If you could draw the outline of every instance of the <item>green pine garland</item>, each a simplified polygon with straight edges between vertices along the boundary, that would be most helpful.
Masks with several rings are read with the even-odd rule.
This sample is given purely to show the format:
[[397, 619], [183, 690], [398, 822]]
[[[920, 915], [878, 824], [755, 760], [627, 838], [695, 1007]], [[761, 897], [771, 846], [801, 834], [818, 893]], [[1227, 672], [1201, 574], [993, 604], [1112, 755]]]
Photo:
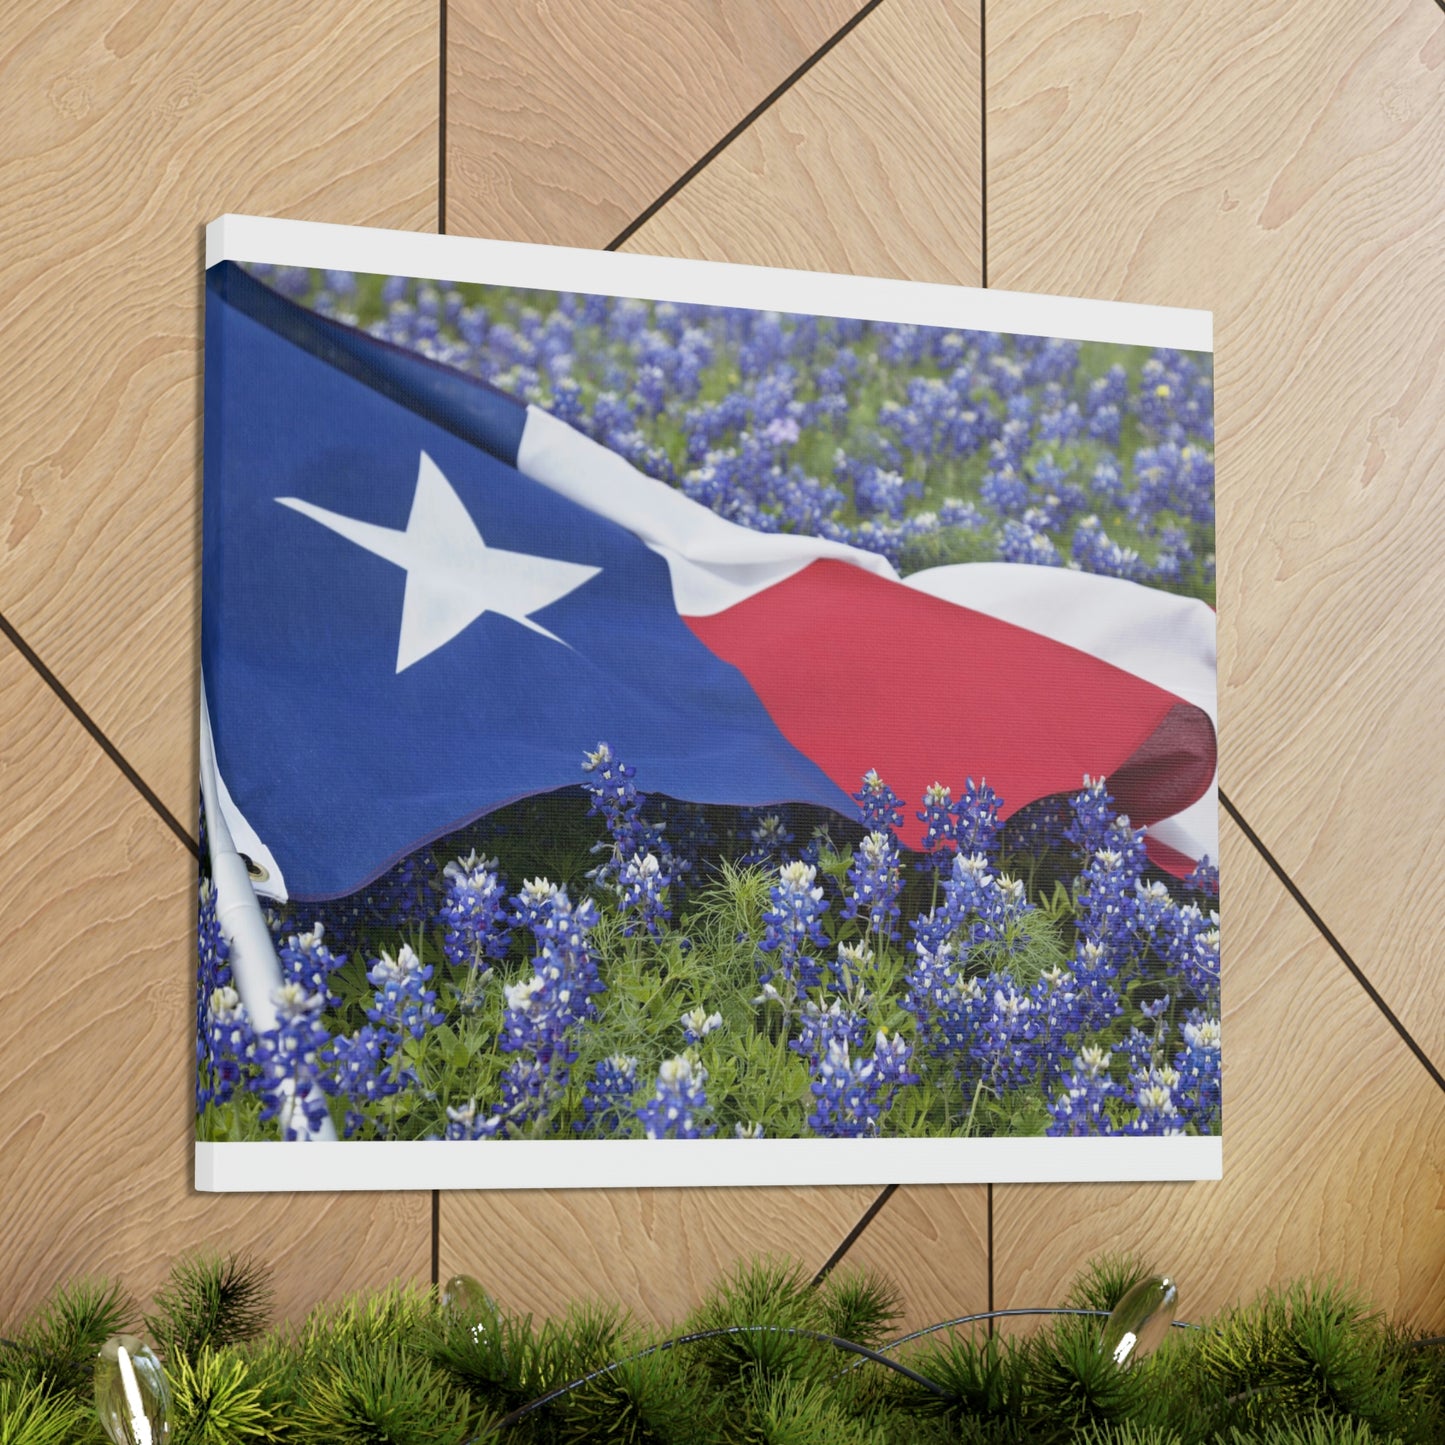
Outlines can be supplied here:
[[[1032, 1333], [990, 1334], [982, 1325], [932, 1333], [890, 1352], [913, 1378], [828, 1344], [829, 1335], [875, 1350], [888, 1346], [897, 1316], [897, 1291], [874, 1274], [834, 1275], [815, 1288], [800, 1268], [767, 1260], [740, 1265], [674, 1333], [640, 1328], [615, 1307], [579, 1304], [563, 1317], [542, 1322], [498, 1312], [477, 1321], [458, 1320], [440, 1306], [434, 1291], [400, 1287], [316, 1309], [301, 1325], [265, 1330], [270, 1293], [265, 1272], [244, 1257], [183, 1259], [142, 1323], [164, 1360], [173, 1396], [173, 1445], [461, 1445], [465, 1442], [732, 1445], [1045, 1445], [1436, 1445], [1445, 1439], [1445, 1349], [1387, 1321], [1357, 1296], [1331, 1282], [1297, 1283], [1169, 1337], [1154, 1353], [1123, 1371], [1098, 1350], [1099, 1319], [1059, 1316]], [[137, 1313], [116, 1285], [84, 1281], [61, 1289], [0, 1346], [0, 1445], [105, 1445], [92, 1396], [92, 1361], [105, 1337], [131, 1325]], [[1133, 1260], [1106, 1257], [1084, 1271], [1068, 1300], [1078, 1308], [1109, 1310], [1146, 1271]], [[528, 1412], [538, 1398], [588, 1375], [587, 1382]]]

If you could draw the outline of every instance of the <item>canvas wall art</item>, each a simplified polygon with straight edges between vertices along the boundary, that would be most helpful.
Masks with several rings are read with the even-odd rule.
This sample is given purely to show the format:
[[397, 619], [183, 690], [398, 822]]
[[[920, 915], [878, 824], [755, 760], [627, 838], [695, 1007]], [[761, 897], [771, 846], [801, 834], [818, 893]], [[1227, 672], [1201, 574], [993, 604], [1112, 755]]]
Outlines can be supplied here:
[[222, 1190], [1199, 1178], [1220, 1174], [1222, 1117], [1216, 789], [1212, 332], [1207, 313], [232, 217], [208, 228], [206, 275], [196, 1113], [198, 1187]]

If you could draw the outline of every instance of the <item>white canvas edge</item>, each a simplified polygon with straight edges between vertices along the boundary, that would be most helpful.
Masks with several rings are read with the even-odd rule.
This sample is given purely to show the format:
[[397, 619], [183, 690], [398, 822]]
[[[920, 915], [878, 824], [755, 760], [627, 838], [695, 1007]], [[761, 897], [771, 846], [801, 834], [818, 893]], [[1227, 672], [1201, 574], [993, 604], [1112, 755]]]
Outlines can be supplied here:
[[1200, 310], [712, 262], [225, 214], [206, 227], [206, 267], [228, 260], [448, 280], [623, 297], [1011, 333], [1202, 352], [1213, 352], [1213, 312]]
[[736, 1186], [773, 1186], [1068, 1182], [1163, 1182], [1222, 1179], [1222, 1138], [1212, 1136], [1155, 1138], [1032, 1138], [823, 1140], [815, 1139], [611, 1141], [607, 1140], [446, 1142], [197, 1143], [194, 1182], [199, 1192], [236, 1192]]

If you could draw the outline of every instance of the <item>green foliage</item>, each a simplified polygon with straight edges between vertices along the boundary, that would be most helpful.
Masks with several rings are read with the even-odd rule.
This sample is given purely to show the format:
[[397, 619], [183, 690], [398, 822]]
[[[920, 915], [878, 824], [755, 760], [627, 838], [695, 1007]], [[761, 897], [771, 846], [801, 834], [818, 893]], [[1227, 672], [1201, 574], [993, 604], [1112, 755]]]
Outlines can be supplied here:
[[909, 1407], [925, 1415], [942, 1415], [956, 1422], [967, 1420], [993, 1430], [986, 1438], [1009, 1439], [1023, 1437], [1012, 1433], [1021, 1427], [1027, 1393], [1028, 1351], [1020, 1340], [980, 1331], [959, 1334], [940, 1342], [927, 1345], [912, 1365], [919, 1373], [945, 1387], [951, 1398], [945, 1400], [921, 1388], [911, 1387], [906, 1397]]
[[1357, 1296], [1331, 1283], [1299, 1283], [1283, 1291], [1269, 1291], [1250, 1306], [1227, 1312], [1200, 1340], [1190, 1356], [1201, 1396], [1217, 1400], [1220, 1419], [1243, 1426], [1303, 1416], [1314, 1410], [1380, 1427], [1397, 1414], [1403, 1401], [1400, 1360], [1391, 1357], [1385, 1323]]
[[[1445, 1350], [1384, 1321], [1354, 1294], [1330, 1283], [1301, 1283], [1169, 1336], [1154, 1352], [1122, 1370], [1100, 1351], [1098, 1319], [1056, 1319], [1037, 1331], [997, 1334], [976, 1326], [887, 1349], [899, 1308], [893, 1285], [865, 1272], [830, 1276], [816, 1286], [798, 1266], [770, 1259], [739, 1264], [674, 1332], [643, 1331], [616, 1307], [588, 1302], [541, 1323], [498, 1309], [473, 1322], [441, 1308], [433, 1291], [399, 1287], [317, 1308], [301, 1324], [238, 1343], [215, 1343], [220, 1332], [249, 1333], [255, 1315], [197, 1311], [234, 1263], [211, 1258], [178, 1265], [159, 1314], [171, 1330], [165, 1363], [173, 1398], [173, 1445], [464, 1445], [471, 1441], [514, 1445], [942, 1445], [1440, 1445], [1445, 1408]], [[91, 1365], [102, 1339], [129, 1320], [124, 1295], [113, 1285], [85, 1283], [61, 1290], [0, 1349], [0, 1445], [104, 1445], [92, 1402]], [[1070, 1297], [1080, 1308], [1109, 1308], [1145, 1270], [1137, 1258], [1113, 1256], [1096, 1259], [1078, 1276]], [[930, 1389], [829, 1344], [827, 1335], [881, 1348], [938, 1388]], [[247, 1265], [251, 1302], [264, 1298], [264, 1275]], [[207, 1330], [181, 1325], [209, 1318]]]
[[175, 1445], [221, 1445], [274, 1438], [272, 1409], [263, 1401], [263, 1386], [255, 1380], [246, 1360], [232, 1348], [203, 1346], [193, 1359], [184, 1355], [172, 1357], [166, 1369], [172, 1394]]
[[9, 1348], [0, 1349], [0, 1379], [23, 1383], [38, 1382], [48, 1397], [89, 1397], [95, 1356], [106, 1338], [127, 1328], [135, 1315], [129, 1297], [119, 1285], [103, 1280], [83, 1280], [59, 1288], [16, 1334]]
[[292, 1420], [296, 1440], [303, 1445], [456, 1445], [487, 1423], [463, 1391], [396, 1337], [384, 1341], [357, 1337], [322, 1358], [308, 1380], [308, 1390], [294, 1402]]
[[1145, 1399], [1145, 1385], [1150, 1372], [1139, 1368], [1121, 1368], [1100, 1347], [1100, 1329], [1097, 1321], [1063, 1318], [1028, 1342], [1026, 1365], [1028, 1384], [1027, 1414], [1039, 1418], [1037, 1440], [1064, 1439], [1085, 1426], [1117, 1423], [1138, 1412]]
[[876, 1349], [884, 1343], [901, 1314], [901, 1299], [896, 1285], [873, 1272], [851, 1270], [829, 1276], [819, 1297], [823, 1329], [827, 1332]]
[[1105, 1253], [1090, 1261], [1072, 1284], [1065, 1303], [1073, 1307], [1111, 1312], [1133, 1287], [1152, 1275], [1154, 1271], [1139, 1257], [1131, 1254]]
[[75, 1445], [79, 1441], [100, 1436], [93, 1406], [75, 1397], [58, 1397], [40, 1378], [26, 1385], [14, 1379], [0, 1380], [0, 1445]]
[[267, 1273], [251, 1259], [234, 1254], [186, 1258], [175, 1264], [168, 1285], [155, 1295], [156, 1313], [145, 1315], [145, 1328], [167, 1356], [193, 1356], [204, 1347], [215, 1349], [255, 1338], [266, 1327], [272, 1296]]

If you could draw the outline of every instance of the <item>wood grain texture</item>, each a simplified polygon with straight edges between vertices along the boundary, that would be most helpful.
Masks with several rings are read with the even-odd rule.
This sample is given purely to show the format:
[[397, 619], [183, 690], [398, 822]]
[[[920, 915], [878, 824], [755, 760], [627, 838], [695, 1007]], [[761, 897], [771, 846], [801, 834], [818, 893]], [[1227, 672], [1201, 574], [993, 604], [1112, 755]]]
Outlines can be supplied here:
[[607, 244], [855, 14], [864, 0], [638, 0], [626, 5], [600, 5], [588, 0], [453, 0], [448, 9], [447, 226], [452, 233], [597, 247]]
[[[1057, 1304], [1086, 1260], [1103, 1251], [1134, 1251], [1180, 1283], [1180, 1317], [1193, 1319], [1251, 1297], [1265, 1287], [1319, 1271], [1358, 1286], [1381, 1308], [1424, 1326], [1439, 1327], [1445, 1286], [1445, 1115], [1438, 1088], [1375, 1009], [1362, 1006], [1359, 987], [1237, 829], [1225, 822], [1222, 869], [1225, 881], [1224, 1064], [1225, 1177], [1222, 1181], [1163, 1185], [995, 1186], [995, 1299], [999, 1308]], [[949, 1309], [947, 1293], [940, 1293], [934, 1307]]]
[[680, 1320], [738, 1261], [766, 1255], [797, 1261], [812, 1273], [822, 1266], [879, 1192], [871, 1187], [808, 1188], [631, 1189], [448, 1193], [441, 1200], [440, 1278], [461, 1272], [477, 1276], [503, 1308], [551, 1316], [582, 1297], [620, 1302], [641, 1320], [664, 1324]]
[[[1434, 762], [1445, 661], [1438, 558], [1445, 539], [1445, 320], [1436, 299], [1445, 294], [1445, 15], [1424, 0], [1297, 5], [1278, 0], [1192, 5], [1182, 0], [1034, 0], [989, 12], [989, 245], [991, 281], [1000, 286], [1210, 307], [1216, 313], [1222, 782], [1235, 802], [1437, 1065], [1445, 1066], [1445, 973], [1432, 899], [1445, 866], [1445, 773]], [[1374, 1026], [1360, 998], [1339, 1029]]]
[[979, 22], [977, 0], [887, 0], [626, 242], [629, 251], [974, 285], [980, 281], [981, 213]]
[[7, 1022], [5, 1068], [0, 1074], [0, 1158], [4, 1158], [4, 1274], [0, 1281], [0, 1321], [17, 1318], [62, 1282], [90, 1272], [121, 1280], [144, 1303], [180, 1254], [205, 1246], [246, 1249], [274, 1268], [279, 1315], [294, 1318], [315, 1302], [401, 1278], [426, 1281], [430, 1264], [430, 1200], [426, 1194], [310, 1196], [196, 1194], [192, 1188], [195, 862], [8, 641], [0, 637], [0, 1014]]
[[989, 1274], [986, 1186], [906, 1186], [897, 1190], [849, 1252], [843, 1266], [871, 1269], [898, 1284], [903, 1313], [897, 1327], [900, 1334], [945, 1319], [988, 1310]]
[[273, 0], [228, 0], [224, 3], [84, 0], [72, 5], [19, 7], [0, 31], [0, 191], [0, 344], [14, 366], [0, 395], [0, 608], [181, 820], [195, 825], [202, 226], [222, 211], [249, 211], [312, 219], [434, 229], [437, 185], [438, 12], [434, 0], [408, 0], [359, 10], [338, 0], [298, 7]]

